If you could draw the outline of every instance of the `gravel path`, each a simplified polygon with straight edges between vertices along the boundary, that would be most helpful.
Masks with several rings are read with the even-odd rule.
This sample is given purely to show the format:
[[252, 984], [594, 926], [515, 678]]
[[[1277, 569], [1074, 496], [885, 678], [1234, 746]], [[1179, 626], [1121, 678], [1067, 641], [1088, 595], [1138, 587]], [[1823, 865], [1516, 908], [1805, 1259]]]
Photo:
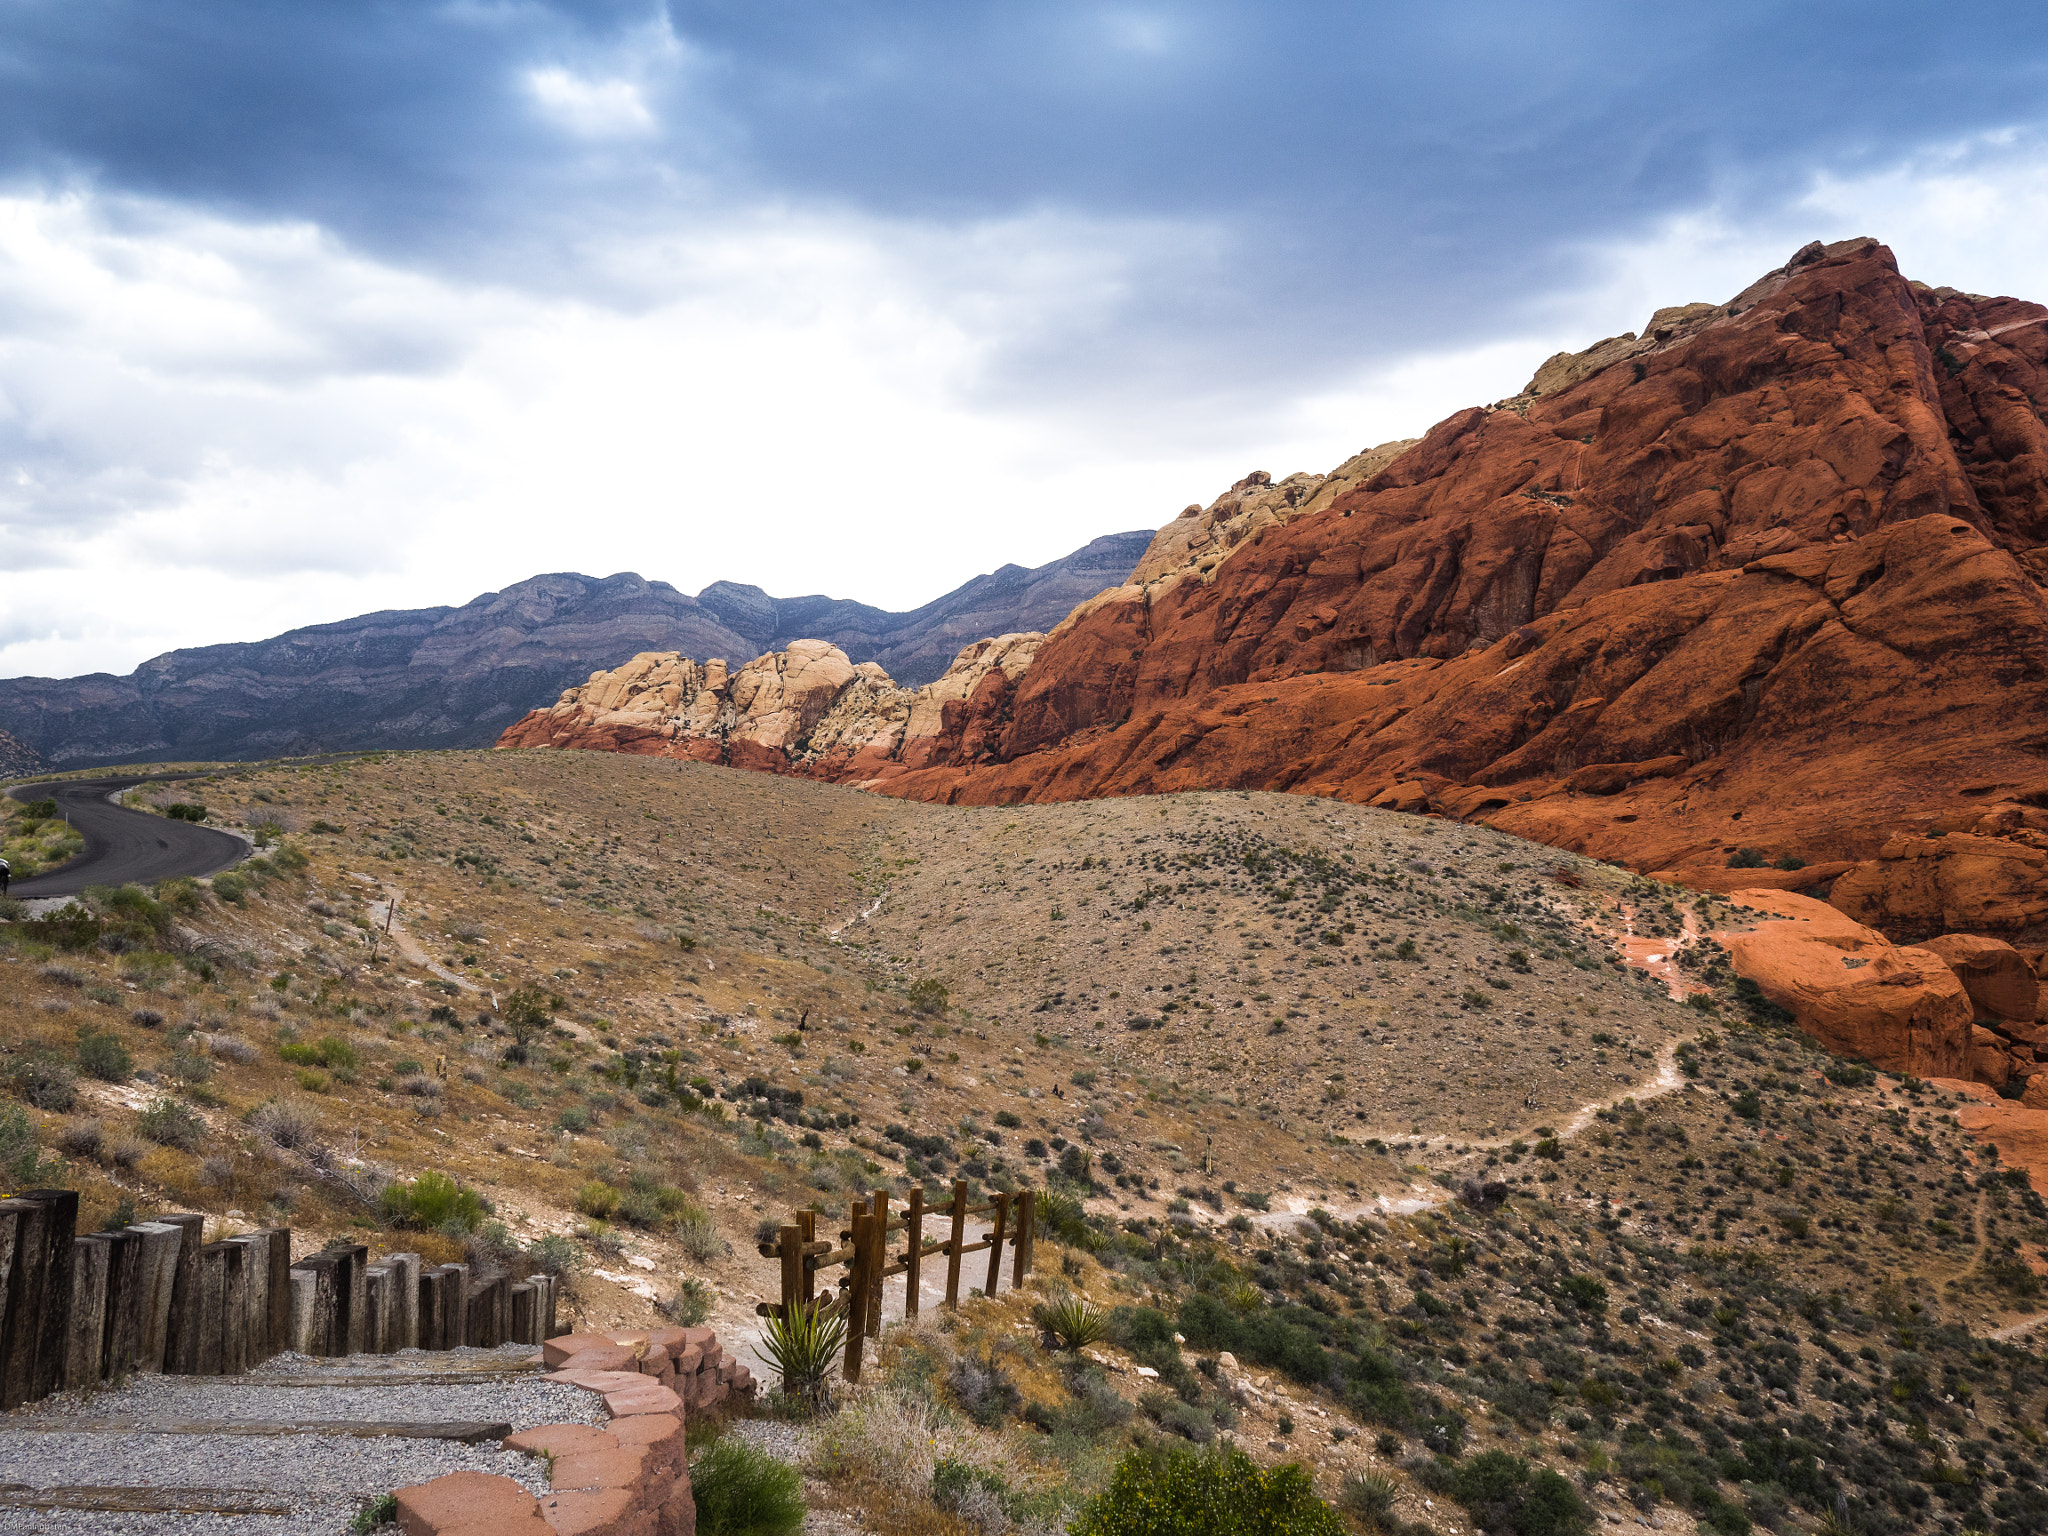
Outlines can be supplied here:
[[[249, 1490], [294, 1510], [290, 1516], [159, 1514], [0, 1508], [0, 1532], [55, 1536], [288, 1536], [339, 1536], [368, 1498], [449, 1472], [470, 1469], [507, 1475], [538, 1492], [545, 1488], [545, 1464], [487, 1442], [473, 1446], [444, 1441], [316, 1435], [262, 1436], [150, 1432], [180, 1421], [420, 1421], [485, 1420], [525, 1428], [548, 1422], [601, 1422], [600, 1399], [579, 1389], [530, 1377], [456, 1383], [372, 1384], [360, 1378], [410, 1374], [429, 1376], [518, 1364], [533, 1353], [528, 1345], [514, 1350], [366, 1357], [345, 1364], [284, 1356], [241, 1378], [138, 1377], [121, 1390], [53, 1397], [0, 1419], [0, 1482], [40, 1489], [90, 1487]], [[118, 1433], [66, 1428], [68, 1423], [108, 1419], [136, 1420], [138, 1430]], [[324, 1378], [316, 1385], [286, 1385], [309, 1377]]]

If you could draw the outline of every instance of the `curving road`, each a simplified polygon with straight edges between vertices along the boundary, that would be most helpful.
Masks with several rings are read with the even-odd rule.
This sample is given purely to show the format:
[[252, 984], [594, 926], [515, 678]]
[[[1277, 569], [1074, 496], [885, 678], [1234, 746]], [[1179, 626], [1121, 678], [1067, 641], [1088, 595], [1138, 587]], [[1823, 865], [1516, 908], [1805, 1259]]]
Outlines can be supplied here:
[[51, 873], [14, 881], [9, 894], [22, 899], [75, 895], [89, 886], [114, 886], [131, 882], [144, 883], [181, 876], [205, 876], [221, 871], [248, 855], [248, 844], [226, 833], [109, 804], [108, 795], [144, 782], [158, 782], [197, 775], [160, 775], [52, 782], [16, 786], [7, 792], [20, 802], [52, 797], [85, 841], [84, 853]]

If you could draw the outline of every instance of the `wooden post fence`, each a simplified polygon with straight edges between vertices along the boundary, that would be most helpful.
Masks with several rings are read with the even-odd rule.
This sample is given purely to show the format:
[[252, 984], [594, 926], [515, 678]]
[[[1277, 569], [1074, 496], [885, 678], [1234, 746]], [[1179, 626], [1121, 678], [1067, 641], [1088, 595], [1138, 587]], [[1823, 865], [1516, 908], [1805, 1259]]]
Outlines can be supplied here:
[[[867, 1338], [880, 1336], [883, 1283], [901, 1274], [905, 1279], [905, 1317], [919, 1316], [922, 1261], [943, 1254], [946, 1259], [945, 1306], [957, 1309], [963, 1257], [987, 1249], [989, 1256], [984, 1294], [994, 1296], [1000, 1288], [1004, 1242], [1010, 1243], [1012, 1289], [1032, 1273], [1036, 1205], [1034, 1191], [998, 1192], [983, 1204], [969, 1205], [967, 1181], [956, 1179], [948, 1206], [927, 1208], [921, 1188], [913, 1189], [902, 1213], [892, 1211], [886, 1189], [849, 1203], [848, 1225], [836, 1247], [817, 1238], [817, 1210], [795, 1211], [793, 1222], [780, 1228], [775, 1241], [758, 1245], [760, 1256], [778, 1260], [780, 1301], [756, 1305], [758, 1316], [783, 1317], [798, 1309], [844, 1318], [847, 1331], [843, 1367], [846, 1380], [859, 1382]], [[925, 1241], [924, 1218], [943, 1209], [949, 1218], [949, 1235], [942, 1241]], [[844, 1266], [836, 1293], [822, 1298], [817, 1293], [817, 1273]], [[991, 1215], [990, 1230], [980, 1241], [967, 1242], [966, 1223], [970, 1217]], [[887, 1236], [896, 1230], [906, 1233], [905, 1248], [891, 1259]]]

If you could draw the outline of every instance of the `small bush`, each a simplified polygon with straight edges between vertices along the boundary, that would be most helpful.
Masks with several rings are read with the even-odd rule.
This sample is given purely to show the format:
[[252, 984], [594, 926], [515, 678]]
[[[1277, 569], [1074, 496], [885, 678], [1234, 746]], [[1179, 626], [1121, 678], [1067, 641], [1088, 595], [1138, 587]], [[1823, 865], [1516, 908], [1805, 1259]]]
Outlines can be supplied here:
[[80, 1031], [76, 1052], [80, 1069], [96, 1079], [112, 1083], [124, 1083], [134, 1074], [134, 1059], [117, 1036], [110, 1033], [86, 1029]]
[[1485, 1530], [1520, 1536], [1581, 1536], [1592, 1528], [1592, 1512], [1567, 1480], [1553, 1470], [1534, 1468], [1524, 1459], [1502, 1451], [1486, 1451], [1458, 1464], [1451, 1472], [1448, 1492], [1468, 1509], [1476, 1525]]
[[1069, 1529], [1073, 1536], [1343, 1536], [1345, 1526], [1335, 1511], [1314, 1496], [1309, 1475], [1294, 1462], [1264, 1472], [1240, 1450], [1201, 1451], [1176, 1447], [1167, 1451], [1143, 1450], [1128, 1453], [1119, 1464], [1108, 1488], [1091, 1502]]
[[203, 1119], [193, 1111], [171, 1099], [160, 1098], [152, 1102], [137, 1118], [137, 1130], [142, 1136], [161, 1145], [189, 1152], [197, 1148], [205, 1136], [207, 1128]]
[[676, 1229], [675, 1236], [678, 1243], [688, 1257], [699, 1263], [708, 1263], [725, 1256], [729, 1251], [729, 1246], [719, 1234], [707, 1215], [683, 1220]]
[[689, 1470], [696, 1507], [698, 1536], [791, 1536], [803, 1526], [804, 1510], [799, 1469], [764, 1452], [737, 1435], [726, 1435], [700, 1454]]
[[256, 1107], [246, 1118], [251, 1129], [284, 1149], [303, 1149], [316, 1143], [320, 1127], [318, 1118], [308, 1106], [292, 1101], [270, 1101]]
[[486, 1214], [482, 1200], [473, 1191], [462, 1188], [455, 1179], [444, 1173], [428, 1170], [409, 1183], [395, 1181], [385, 1187], [379, 1203], [386, 1220], [398, 1226], [453, 1235], [475, 1230]]
[[1768, 867], [1769, 862], [1761, 850], [1751, 847], [1742, 847], [1729, 857], [1726, 867], [1734, 869], [1759, 869]]
[[923, 978], [909, 987], [906, 994], [914, 1012], [923, 1017], [943, 1016], [949, 1005], [949, 993], [947, 988], [935, 978]]
[[71, 1122], [63, 1129], [59, 1144], [67, 1155], [77, 1158], [97, 1159], [104, 1149], [104, 1132], [99, 1120], [87, 1118]]
[[622, 1197], [621, 1192], [602, 1181], [594, 1180], [586, 1183], [578, 1190], [575, 1201], [576, 1209], [585, 1216], [600, 1219], [609, 1219], [619, 1209]]
[[989, 1349], [979, 1358], [966, 1354], [954, 1361], [947, 1375], [947, 1387], [961, 1407], [975, 1423], [984, 1428], [995, 1428], [1021, 1405], [1021, 1393]]
[[573, 1134], [579, 1134], [590, 1129], [591, 1117], [588, 1110], [580, 1106], [572, 1105], [562, 1110], [558, 1116], [558, 1127]]
[[34, 1184], [41, 1156], [34, 1124], [27, 1112], [19, 1105], [0, 1103], [0, 1185], [27, 1186]]
[[701, 1325], [710, 1314], [715, 1295], [708, 1283], [696, 1277], [686, 1277], [679, 1282], [676, 1292], [659, 1307], [662, 1313], [678, 1326], [688, 1327]]
[[68, 1112], [77, 1101], [76, 1076], [68, 1066], [41, 1052], [33, 1052], [8, 1067], [5, 1080], [14, 1095], [34, 1108], [55, 1113]]

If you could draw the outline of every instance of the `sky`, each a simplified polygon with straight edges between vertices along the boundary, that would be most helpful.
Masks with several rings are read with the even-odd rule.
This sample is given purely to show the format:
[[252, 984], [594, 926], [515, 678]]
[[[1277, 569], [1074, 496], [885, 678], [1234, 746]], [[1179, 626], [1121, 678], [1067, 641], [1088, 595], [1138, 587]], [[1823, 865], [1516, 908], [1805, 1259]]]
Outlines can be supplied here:
[[1036, 566], [1107, 532], [1157, 526], [1253, 469], [1327, 471], [1353, 452], [1518, 390], [1544, 358], [1641, 325], [1655, 306], [1727, 298], [1806, 242], [1875, 234], [1923, 281], [2048, 300], [2048, 8], [2026, 4], [1779, 3], [1304, 3], [865, 0], [0, 0], [0, 676], [122, 672], [171, 647], [257, 637], [375, 609], [459, 603], [542, 571], [637, 572], [692, 592], [719, 579], [908, 609], [1005, 562]]

